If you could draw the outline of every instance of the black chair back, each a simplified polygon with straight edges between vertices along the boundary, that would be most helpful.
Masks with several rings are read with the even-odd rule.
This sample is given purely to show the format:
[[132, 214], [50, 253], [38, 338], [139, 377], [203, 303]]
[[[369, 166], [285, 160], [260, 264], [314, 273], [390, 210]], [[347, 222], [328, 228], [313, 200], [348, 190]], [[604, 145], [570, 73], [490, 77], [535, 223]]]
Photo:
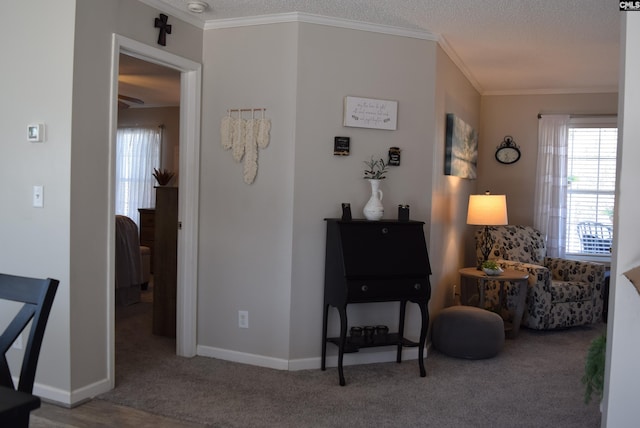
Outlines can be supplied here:
[[[31, 394], [33, 389], [38, 359], [47, 322], [59, 282], [54, 279], [39, 279], [0, 274], [0, 299], [23, 303], [23, 305], [0, 337], [0, 385], [8, 387]], [[18, 386], [15, 388], [6, 358], [7, 351], [31, 321], [33, 321], [26, 341]]]

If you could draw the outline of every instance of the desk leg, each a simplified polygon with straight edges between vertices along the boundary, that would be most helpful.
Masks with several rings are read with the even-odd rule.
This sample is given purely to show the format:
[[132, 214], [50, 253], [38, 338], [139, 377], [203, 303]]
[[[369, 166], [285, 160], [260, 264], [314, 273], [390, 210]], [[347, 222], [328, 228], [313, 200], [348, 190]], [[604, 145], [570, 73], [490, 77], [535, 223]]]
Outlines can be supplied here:
[[346, 305], [342, 306], [339, 306], [338, 309], [340, 317], [340, 334], [339, 349], [338, 362], [339, 382], [342, 387], [346, 384], [344, 376], [343, 367], [343, 360], [346, 343], [347, 325], [347, 318]]
[[518, 295], [517, 306], [514, 315], [513, 322], [512, 337], [517, 336], [519, 331], [525, 308], [526, 304], [526, 299], [528, 288], [528, 280], [519, 280], [518, 283]]
[[407, 301], [403, 299], [400, 303], [400, 315], [399, 320], [398, 337], [397, 352], [397, 356], [396, 360], [399, 364], [402, 360], [402, 356], [403, 340], [404, 328], [406, 308]]
[[419, 303], [421, 314], [421, 329], [419, 343], [419, 358], [420, 377], [426, 377], [426, 372], [424, 364], [424, 351], [427, 333], [429, 320], [428, 308], [426, 302]]
[[326, 355], [327, 333], [328, 315], [329, 305], [325, 303], [323, 313], [323, 321], [322, 342], [321, 365], [321, 370], [325, 372], [326, 366]]

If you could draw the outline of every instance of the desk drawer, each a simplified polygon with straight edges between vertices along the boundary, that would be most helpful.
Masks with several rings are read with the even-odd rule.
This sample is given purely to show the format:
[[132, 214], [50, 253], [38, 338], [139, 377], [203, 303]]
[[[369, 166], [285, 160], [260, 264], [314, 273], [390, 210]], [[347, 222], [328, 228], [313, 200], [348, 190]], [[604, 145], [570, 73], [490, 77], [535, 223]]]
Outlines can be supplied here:
[[405, 278], [401, 279], [393, 279], [349, 280], [347, 283], [348, 302], [367, 302], [409, 299], [414, 300], [428, 300], [430, 296], [430, 284], [428, 278]]

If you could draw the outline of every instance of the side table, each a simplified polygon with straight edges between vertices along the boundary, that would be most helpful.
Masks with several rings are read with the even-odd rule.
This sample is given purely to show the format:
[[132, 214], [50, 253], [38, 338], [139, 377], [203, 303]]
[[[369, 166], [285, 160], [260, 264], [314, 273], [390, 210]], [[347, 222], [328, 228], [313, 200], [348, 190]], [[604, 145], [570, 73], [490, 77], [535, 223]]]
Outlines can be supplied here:
[[504, 282], [510, 282], [518, 284], [518, 297], [512, 324], [511, 329], [511, 337], [516, 337], [519, 331], [524, 311], [526, 300], [528, 280], [529, 276], [527, 272], [510, 269], [505, 269], [502, 274], [490, 276], [475, 267], [461, 268], [459, 271], [461, 277], [476, 280], [479, 290], [479, 307], [484, 308], [486, 281], [498, 281], [500, 285], [500, 303], [502, 303], [505, 297]]

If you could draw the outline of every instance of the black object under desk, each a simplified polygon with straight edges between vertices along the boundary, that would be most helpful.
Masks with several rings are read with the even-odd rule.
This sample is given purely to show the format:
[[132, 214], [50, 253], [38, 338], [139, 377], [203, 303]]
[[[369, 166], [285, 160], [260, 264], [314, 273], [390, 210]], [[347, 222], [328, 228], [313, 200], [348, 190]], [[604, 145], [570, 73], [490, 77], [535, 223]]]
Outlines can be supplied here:
[[[326, 370], [326, 342], [338, 345], [338, 369], [340, 386], [344, 386], [343, 357], [345, 352], [356, 352], [361, 348], [379, 346], [397, 346], [397, 363], [401, 362], [403, 347], [418, 346], [419, 353], [418, 362], [421, 377], [427, 376], [424, 365], [424, 350], [429, 320], [428, 307], [431, 291], [429, 277], [431, 270], [423, 228], [424, 222], [385, 220], [381, 221], [325, 219], [327, 226], [321, 369]], [[375, 302], [400, 302], [399, 328], [397, 333], [391, 333], [368, 340], [362, 337], [347, 337], [347, 305], [353, 303], [370, 303]], [[421, 312], [421, 325], [419, 342], [410, 341], [403, 336], [407, 301], [417, 303]], [[328, 311], [330, 306], [337, 308], [340, 319], [340, 336], [327, 338]]]

